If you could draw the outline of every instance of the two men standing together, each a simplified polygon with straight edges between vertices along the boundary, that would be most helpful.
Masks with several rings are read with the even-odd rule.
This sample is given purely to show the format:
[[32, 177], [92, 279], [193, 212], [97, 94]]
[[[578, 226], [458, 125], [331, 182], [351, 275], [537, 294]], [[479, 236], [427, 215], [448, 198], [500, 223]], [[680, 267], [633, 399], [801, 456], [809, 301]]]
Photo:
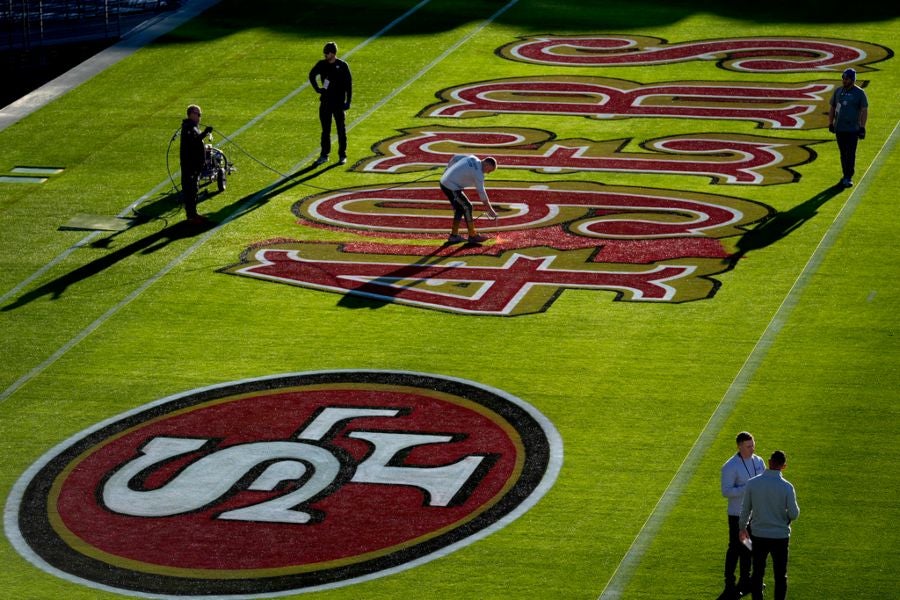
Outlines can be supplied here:
[[[786, 465], [786, 456], [780, 449], [772, 453], [766, 469], [761, 458], [755, 454], [755, 440], [749, 432], [741, 432], [736, 436], [737, 452], [721, 467], [721, 492], [728, 500], [729, 543], [725, 563], [725, 588], [718, 600], [735, 600], [752, 593], [752, 600], [763, 600], [763, 581], [768, 555], [773, 556], [774, 594], [776, 600], [785, 600], [787, 591], [787, 575], [790, 523], [800, 515], [793, 485], [783, 478], [782, 472]], [[735, 581], [734, 570], [740, 564], [739, 581]]]

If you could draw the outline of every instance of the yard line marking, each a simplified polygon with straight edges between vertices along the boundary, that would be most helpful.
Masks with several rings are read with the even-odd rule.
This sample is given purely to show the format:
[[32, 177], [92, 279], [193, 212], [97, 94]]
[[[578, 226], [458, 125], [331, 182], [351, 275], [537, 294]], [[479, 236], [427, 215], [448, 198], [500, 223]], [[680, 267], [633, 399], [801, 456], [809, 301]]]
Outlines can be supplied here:
[[[94, 241], [97, 237], [106, 232], [94, 231], [84, 237], [37, 270], [1, 296], [0, 297], [0, 304], [4, 304], [10, 299], [68, 257], [76, 250], [87, 246]], [[117, 215], [120, 219], [128, 216], [134, 208], [157, 193], [170, 183], [166, 180], [159, 184], [125, 208]]]
[[[430, 2], [432, 0], [421, 0], [418, 4], [411, 8], [364, 41], [349, 51], [343, 54], [343, 58], [348, 58], [358, 51], [364, 48], [374, 41], [382, 37], [385, 33]], [[236, 137], [285, 104], [310, 85], [308, 79], [306, 81], [273, 105], [252, 119], [247, 123], [231, 134], [230, 137]]]
[[636, 568], [688, 483], [694, 476], [697, 466], [712, 444], [737, 402], [743, 394], [799, 301], [804, 291], [840, 235], [869, 187], [871, 179], [868, 174], [877, 175], [886, 159], [892, 152], [899, 138], [900, 124], [899, 120], [887, 140], [861, 178], [859, 186], [855, 188], [839, 211], [785, 297], [701, 432], [629, 548], [599, 596], [599, 600], [620, 600]]
[[[61, 253], [4, 294], [0, 296], [0, 304], [4, 304], [12, 297], [71, 255], [75, 250], [85, 247], [96, 239], [103, 232], [92, 232]], [[267, 109], [260, 113], [237, 130], [226, 137], [236, 137], [282, 106], [310, 85], [307, 80]], [[430, 2], [432, 0], [422, 0], [363, 42], [346, 53], [346, 58], [385, 34], [389, 30]], [[116, 217], [124, 218], [130, 215], [134, 209], [170, 184], [170, 179], [166, 178], [151, 190], [120, 211]], [[104, 59], [102, 69], [110, 66], [128, 54], [123, 54], [114, 60]], [[221, 0], [207, 1], [207, 4], [201, 5], [204, 9], [217, 3]], [[79, 70], [93, 59], [89, 60], [74, 68], [70, 72]], [[65, 90], [71, 89], [89, 78], [85, 77]], [[189, 15], [194, 16], [202, 11], [192, 11]], [[146, 44], [163, 32], [148, 40], [142, 40]], [[187, 19], [180, 19], [176, 26], [181, 24]], [[0, 132], [5, 127], [0, 123]], [[133, 39], [129, 41], [130, 45], [134, 43]], [[91, 76], [97, 73], [92, 71]], [[173, 177], [180, 172], [176, 171]], [[95, 64], [92, 68], [98, 68]]]
[[[51, 366], [70, 350], [102, 325], [120, 310], [129, 304], [157, 281], [166, 275], [199, 248], [222, 227], [242, 214], [259, 200], [283, 183], [292, 177], [288, 176], [280, 178], [239, 205], [235, 212], [204, 234], [193, 244], [159, 271], [58, 349], [49, 357], [17, 380], [0, 394], [0, 404], [25, 384]], [[510, 0], [510, 2], [437, 58], [413, 77], [375, 105], [379, 108], [392, 99], [413, 82], [436, 65], [453, 51], [472, 38], [519, 1]], [[351, 128], [374, 112], [374, 107], [351, 124]], [[423, 5], [430, 0], [424, 0], [419, 6]], [[296, 171], [296, 166], [290, 171]]]

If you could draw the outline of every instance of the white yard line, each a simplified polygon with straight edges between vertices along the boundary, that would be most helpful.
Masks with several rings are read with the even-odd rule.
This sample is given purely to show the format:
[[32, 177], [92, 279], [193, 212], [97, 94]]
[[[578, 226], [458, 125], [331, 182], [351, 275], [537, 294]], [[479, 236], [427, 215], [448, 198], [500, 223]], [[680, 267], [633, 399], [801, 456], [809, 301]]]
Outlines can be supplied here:
[[634, 572], [668, 516], [697, 470], [698, 465], [722, 430], [723, 426], [755, 375], [775, 341], [787, 322], [805, 290], [846, 226], [869, 187], [871, 180], [875, 178], [898, 141], [900, 126], [898, 122], [873, 162], [863, 175], [819, 243], [750, 353], [713, 413], [686, 456], [600, 595], [598, 600], [620, 600], [630, 582]]
[[[290, 176], [280, 178], [266, 188], [258, 192], [239, 205], [233, 214], [215, 227], [198, 238], [196, 242], [131, 293], [63, 345], [48, 358], [21, 377], [0, 394], [0, 402], [4, 401], [24, 385], [50, 367], [70, 350], [173, 269], [180, 264], [205, 243], [220, 228], [241, 214], [263, 197], [282, 183], [290, 179]], [[445, 59], [450, 54], [479, 33], [510, 8], [516, 4], [519, 0], [512, 0], [421, 70], [401, 86], [397, 88], [379, 102], [371, 109], [348, 126], [348, 130], [354, 127], [400, 93], [415, 81]], [[361, 47], [369, 43], [429, 1], [423, 0], [422, 2], [363, 43]], [[308, 157], [289, 171], [293, 172], [310, 159]]]

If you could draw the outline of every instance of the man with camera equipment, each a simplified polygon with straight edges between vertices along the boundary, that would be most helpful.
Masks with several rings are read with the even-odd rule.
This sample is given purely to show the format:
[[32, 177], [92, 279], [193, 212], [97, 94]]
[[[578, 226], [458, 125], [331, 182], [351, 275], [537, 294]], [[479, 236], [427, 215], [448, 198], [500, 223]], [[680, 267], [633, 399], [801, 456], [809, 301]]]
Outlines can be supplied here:
[[182, 122], [180, 134], [180, 160], [182, 195], [187, 220], [193, 224], [204, 224], [209, 220], [197, 213], [197, 199], [201, 172], [205, 162], [205, 151], [204, 138], [212, 132], [213, 128], [208, 126], [201, 131], [199, 127], [202, 113], [199, 106], [193, 104], [187, 107], [187, 116]]

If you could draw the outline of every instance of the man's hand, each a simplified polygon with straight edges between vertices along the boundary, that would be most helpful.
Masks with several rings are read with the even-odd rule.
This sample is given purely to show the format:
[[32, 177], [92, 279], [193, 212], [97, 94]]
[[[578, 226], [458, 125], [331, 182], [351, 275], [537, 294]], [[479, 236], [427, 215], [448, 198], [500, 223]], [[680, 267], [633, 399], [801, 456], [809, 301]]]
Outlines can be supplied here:
[[865, 127], [860, 127], [858, 131], [858, 138], [861, 139], [865, 139], [866, 133], [866, 131]]
[[835, 128], [834, 123], [830, 123], [828, 126], [828, 129], [831, 134], [835, 133]]
[[496, 212], [492, 207], [488, 207], [486, 211], [486, 213], [491, 219], [495, 220], [499, 217], [498, 216]]
[[350, 102], [346, 102], [344, 105], [344, 111], [348, 111], [349, 110], [351, 105]]
[[213, 132], [213, 127], [211, 126], [207, 126], [204, 130], [203, 135], [204, 137], [208, 135]]

